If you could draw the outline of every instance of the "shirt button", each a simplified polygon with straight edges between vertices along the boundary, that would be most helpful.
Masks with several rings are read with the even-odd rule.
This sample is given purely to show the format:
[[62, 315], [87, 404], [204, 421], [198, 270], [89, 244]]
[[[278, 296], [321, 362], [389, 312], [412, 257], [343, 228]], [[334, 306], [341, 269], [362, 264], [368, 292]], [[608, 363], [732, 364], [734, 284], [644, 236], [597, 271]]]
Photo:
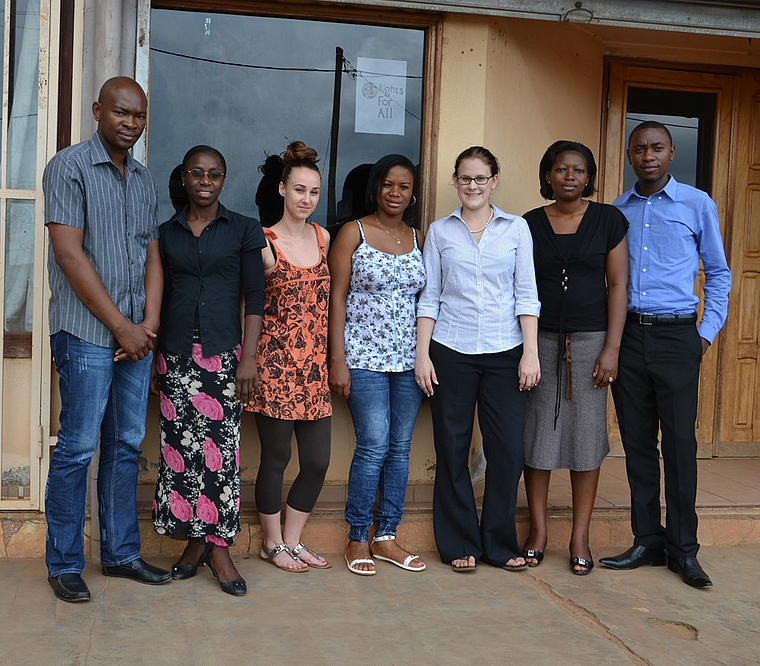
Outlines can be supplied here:
[[641, 270], [643, 271], [641, 272], [647, 272], [647, 269], [645, 268]]
[[658, 196], [658, 200], [661, 200], [663, 198], [660, 196]]
[[643, 226], [648, 227], [650, 226], [649, 223], [647, 223]]
[[645, 246], [644, 245], [643, 250], [647, 251], [649, 249], [647, 248], [649, 247]]
[[645, 292], [642, 292], [642, 295], [645, 296], [647, 295], [647, 292], [643, 291]]
[[647, 205], [651, 205], [652, 202], [651, 201], [647, 201]]
[[206, 303], [205, 302], [201, 302], [201, 305], [205, 306]]

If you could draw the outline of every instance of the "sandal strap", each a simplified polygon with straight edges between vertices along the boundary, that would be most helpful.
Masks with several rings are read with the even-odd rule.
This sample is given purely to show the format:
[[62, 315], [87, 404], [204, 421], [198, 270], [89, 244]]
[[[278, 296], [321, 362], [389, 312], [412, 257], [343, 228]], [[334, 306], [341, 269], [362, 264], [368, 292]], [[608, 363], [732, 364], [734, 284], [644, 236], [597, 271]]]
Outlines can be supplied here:
[[318, 559], [324, 561], [325, 559], [317, 553], [304, 545], [303, 543], [299, 542], [291, 551], [292, 555], [296, 556], [303, 551], [305, 551], [313, 556]]
[[419, 556], [410, 554], [409, 556], [405, 558], [404, 563], [403, 561], [404, 566], [409, 566], [411, 562], [419, 558], [417, 557]]
[[396, 535], [392, 534], [387, 534], [377, 537], [373, 537], [372, 542], [372, 544], [377, 543], [375, 542], [391, 541], [396, 539]]
[[375, 563], [373, 559], [367, 558], [358, 558], [350, 561], [350, 566], [353, 566], [357, 564], [368, 564], [375, 565]]
[[289, 548], [285, 543], [281, 543], [275, 547], [269, 552], [268, 556], [268, 560], [273, 563], [274, 558], [281, 553], [286, 552], [295, 562], [300, 562], [296, 555]]
[[570, 559], [574, 567], [575, 566], [580, 566], [588, 568], [593, 568], [594, 564], [592, 560], [588, 560], [584, 558], [574, 557]]

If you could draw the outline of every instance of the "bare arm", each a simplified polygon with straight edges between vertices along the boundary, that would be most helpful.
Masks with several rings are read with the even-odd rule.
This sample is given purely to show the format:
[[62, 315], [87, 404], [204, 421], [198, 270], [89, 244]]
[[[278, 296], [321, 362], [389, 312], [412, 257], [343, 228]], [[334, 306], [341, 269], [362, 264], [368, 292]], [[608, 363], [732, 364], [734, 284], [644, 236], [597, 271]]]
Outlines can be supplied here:
[[429, 317], [417, 317], [417, 340], [415, 366], [415, 377], [418, 384], [427, 397], [431, 397], [434, 392], [433, 386], [438, 384], [436, 372], [429, 355], [429, 347], [436, 320]]
[[345, 359], [345, 339], [346, 299], [350, 284], [352, 265], [352, 255], [359, 246], [360, 236], [357, 223], [350, 222], [341, 229], [336, 239], [329, 257], [329, 262], [331, 281], [329, 315], [329, 338], [330, 358], [329, 381], [331, 391], [344, 397], [349, 397], [351, 378]]
[[538, 346], [537, 342], [538, 326], [538, 317], [531, 315], [519, 315], [520, 323], [523, 335], [523, 353], [518, 366], [519, 390], [528, 390], [537, 384], [541, 378], [540, 365], [538, 357]]
[[627, 302], [628, 264], [629, 258], [626, 238], [624, 237], [617, 246], [608, 253], [606, 260], [606, 277], [608, 292], [608, 316], [607, 335], [605, 345], [596, 362], [593, 374], [595, 388], [604, 388], [616, 379], [618, 367], [618, 356], [627, 313]]
[[48, 228], [56, 262], [77, 296], [89, 311], [107, 326], [114, 334], [121, 348], [130, 360], [135, 361], [145, 358], [153, 347], [152, 340], [156, 334], [139, 324], [133, 324], [121, 313], [109, 296], [100, 278], [92, 264], [83, 251], [83, 229], [55, 223], [49, 223]]
[[156, 239], [150, 243], [147, 249], [145, 267], [145, 277], [144, 281], [146, 301], [142, 325], [156, 333], [158, 329], [163, 295], [164, 281], [163, 269], [159, 249], [159, 241]]
[[253, 391], [257, 383], [256, 353], [263, 320], [262, 315], [250, 314], [244, 316], [244, 330], [241, 356], [236, 373], [236, 399], [245, 405], [252, 405]]

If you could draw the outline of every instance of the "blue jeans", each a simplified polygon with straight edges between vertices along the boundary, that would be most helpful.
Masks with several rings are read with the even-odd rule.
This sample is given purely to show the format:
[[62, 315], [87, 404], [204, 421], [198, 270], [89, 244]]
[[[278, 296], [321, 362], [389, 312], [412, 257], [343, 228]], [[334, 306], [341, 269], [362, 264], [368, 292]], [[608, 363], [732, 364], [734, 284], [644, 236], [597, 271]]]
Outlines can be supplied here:
[[372, 508], [379, 483], [380, 488], [377, 515], [378, 526], [375, 536], [394, 534], [402, 518], [408, 474], [410, 442], [423, 394], [416, 384], [413, 371], [397, 372], [379, 372], [360, 369], [350, 369], [351, 383], [348, 404], [354, 423], [357, 441], [350, 469], [345, 517], [350, 526], [348, 538], [353, 541], [369, 541], [368, 527], [372, 524]]
[[101, 445], [98, 478], [99, 513], [101, 533], [101, 563], [106, 566], [123, 565], [139, 557], [140, 541], [136, 505], [136, 488], [140, 445], [144, 437], [151, 362], [151, 355], [140, 361], [113, 362], [115, 349], [97, 346], [62, 331], [51, 336], [52, 355], [60, 377], [61, 411], [57, 445], [53, 451], [45, 493], [45, 508], [48, 527], [46, 545], [46, 562], [50, 577], [66, 573], [81, 573], [85, 563], [83, 537], [88, 466], [100, 440]]

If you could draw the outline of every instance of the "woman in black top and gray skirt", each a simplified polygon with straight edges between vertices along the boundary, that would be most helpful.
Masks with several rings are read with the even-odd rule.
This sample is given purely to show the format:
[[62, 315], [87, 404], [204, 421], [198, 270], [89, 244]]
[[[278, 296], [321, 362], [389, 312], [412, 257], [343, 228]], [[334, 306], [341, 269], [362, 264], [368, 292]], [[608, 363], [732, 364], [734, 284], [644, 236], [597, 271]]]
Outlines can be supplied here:
[[541, 310], [539, 321], [539, 359], [544, 372], [541, 382], [528, 394], [524, 439], [526, 451], [525, 481], [532, 526], [523, 553], [529, 566], [540, 565], [547, 540], [546, 516], [548, 488], [552, 469], [570, 468], [573, 502], [573, 526], [570, 544], [570, 567], [573, 574], [587, 575], [594, 566], [589, 546], [589, 530], [601, 463], [609, 451], [606, 424], [607, 387], [616, 379], [619, 348], [627, 310], [628, 251], [625, 237], [629, 223], [616, 207], [585, 200], [593, 193], [597, 168], [592, 152], [577, 142], [557, 141], [548, 148], [539, 166], [541, 196], [554, 202], [526, 213], [534, 244], [534, 259]]
[[[225, 592], [239, 597], [247, 590], [228, 553], [240, 528], [239, 446], [242, 406], [251, 401], [256, 378], [256, 349], [262, 322], [264, 295], [264, 275], [261, 249], [267, 244], [259, 221], [225, 209], [217, 200], [225, 182], [226, 163], [217, 149], [202, 145], [190, 149], [183, 159], [181, 176], [190, 204], [159, 227], [159, 246], [164, 268], [164, 292], [154, 388], [160, 395], [161, 454], [154, 506], [154, 523], [156, 532], [189, 542], [172, 570], [173, 579], [186, 579], [195, 575], [200, 564], [207, 564]], [[241, 290], [245, 293], [244, 339], [241, 347]]]

